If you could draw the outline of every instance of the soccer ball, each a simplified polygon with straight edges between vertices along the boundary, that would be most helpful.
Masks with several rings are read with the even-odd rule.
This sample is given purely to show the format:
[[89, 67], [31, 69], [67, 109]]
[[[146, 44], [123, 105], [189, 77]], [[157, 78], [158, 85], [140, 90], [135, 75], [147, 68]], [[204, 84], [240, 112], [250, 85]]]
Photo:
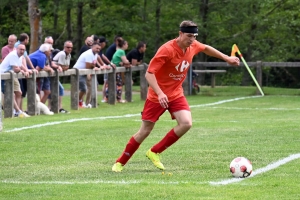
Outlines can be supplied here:
[[236, 157], [235, 160], [234, 158], [230, 164], [230, 171], [234, 177], [241, 178], [245, 178], [249, 176], [252, 172], [252, 165], [250, 161], [247, 158], [243, 157]]

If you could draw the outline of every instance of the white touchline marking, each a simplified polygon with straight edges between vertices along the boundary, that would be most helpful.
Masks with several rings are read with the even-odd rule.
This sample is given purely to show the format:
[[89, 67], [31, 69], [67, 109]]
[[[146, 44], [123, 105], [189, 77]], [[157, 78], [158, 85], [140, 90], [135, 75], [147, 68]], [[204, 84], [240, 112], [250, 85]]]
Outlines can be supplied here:
[[238, 107], [225, 107], [220, 106], [216, 107], [210, 107], [202, 108], [202, 110], [216, 109], [220, 109], [235, 110], [261, 110], [278, 111], [299, 111], [300, 109], [300, 108], [271, 108], [273, 107], [267, 108], [260, 108], [256, 107], [252, 108]]
[[[40, 124], [18, 128], [16, 128], [4, 131], [2, 132], [15, 132], [28, 129], [40, 128], [41, 127], [50, 126], [65, 123], [71, 123], [79, 121], [96, 120], [116, 119], [120, 118], [129, 117], [127, 118], [132, 117], [139, 116], [142, 114], [138, 113], [140, 114], [128, 114], [120, 116], [112, 116], [102, 117], [88, 118], [84, 118], [72, 119], [64, 121], [48, 122], [49, 123]], [[225, 103], [230, 102], [247, 99], [252, 98], [256, 98], [261, 97], [263, 96], [250, 96], [248, 97], [241, 97], [232, 99], [224, 100], [212, 103], [205, 104], [195, 105], [190, 106], [190, 108], [201, 107], [216, 105], [222, 104]]]
[[142, 115], [140, 114], [125, 114], [127, 115], [117, 116], [112, 116], [102, 117], [88, 118], [84, 118], [72, 119], [64, 121], [49, 122], [47, 123], [34, 125], [32, 126], [23, 127], [19, 128], [15, 128], [10, 130], [3, 131], [6, 132], [14, 132], [23, 130], [36, 128], [48, 126], [59, 124], [66, 123], [71, 123], [79, 121], [96, 120], [102, 120], [118, 118], [122, 118], [138, 116]]
[[[64, 185], [83, 184], [118, 184], [123, 185], [138, 184], [143, 183], [150, 184], [169, 185], [188, 184], [192, 182], [178, 181], [153, 181], [133, 180], [127, 180], [129, 181], [122, 180], [118, 181], [114, 181], [106, 180], [108, 181], [103, 180], [85, 181], [21, 181], [5, 180], [0, 181], [0, 182], [8, 184], [43, 184]], [[198, 182], [195, 184], [207, 184], [207, 182]]]
[[248, 97], [241, 97], [232, 99], [224, 100], [212, 103], [205, 104], [195, 105], [190, 106], [190, 108], [200, 107], [204, 107], [208, 106], [217, 105], [230, 102], [241, 100], [252, 98], [258, 98], [263, 96], [250, 96]]
[[245, 180], [249, 178], [251, 178], [259, 174], [261, 174], [269, 171], [279, 167], [280, 166], [285, 164], [296, 159], [299, 159], [300, 157], [300, 153], [296, 154], [293, 154], [287, 157], [272, 163], [266, 166], [267, 167], [260, 168], [252, 172], [252, 173], [249, 177], [245, 178], [233, 178], [221, 181], [214, 182], [210, 182], [211, 185], [225, 185], [238, 182]]

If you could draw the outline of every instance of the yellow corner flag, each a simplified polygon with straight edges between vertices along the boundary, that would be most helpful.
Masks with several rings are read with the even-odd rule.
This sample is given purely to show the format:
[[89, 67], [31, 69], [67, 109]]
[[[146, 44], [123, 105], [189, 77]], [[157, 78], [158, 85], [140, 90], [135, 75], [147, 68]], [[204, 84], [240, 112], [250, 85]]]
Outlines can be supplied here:
[[243, 62], [245, 66], [252, 78], [260, 92], [263, 97], [264, 95], [264, 94], [260, 86], [255, 78], [246, 62], [238, 48], [236, 44], [235, 43], [232, 47], [232, 49], [231, 56], [235, 56], [235, 55], [237, 52]]

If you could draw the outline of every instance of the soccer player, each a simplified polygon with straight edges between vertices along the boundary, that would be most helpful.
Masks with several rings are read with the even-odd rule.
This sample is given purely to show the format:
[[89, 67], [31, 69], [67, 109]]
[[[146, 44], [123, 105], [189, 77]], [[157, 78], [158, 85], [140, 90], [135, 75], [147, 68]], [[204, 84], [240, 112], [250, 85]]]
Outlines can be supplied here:
[[237, 66], [240, 62], [239, 58], [232, 56], [227, 56], [214, 48], [196, 41], [196, 37], [198, 34], [198, 29], [196, 24], [191, 21], [184, 21], [180, 24], [179, 31], [179, 35], [177, 38], [167, 42], [160, 47], [155, 55], [150, 62], [145, 76], [148, 82], [149, 86], [147, 97], [142, 114], [142, 124], [138, 132], [131, 137], [126, 146], [123, 152], [112, 167], [112, 171], [117, 172], [121, 172], [124, 166], [146, 138], [151, 132], [156, 122], [163, 113], [168, 110], [172, 118], [177, 120], [177, 125], [173, 128], [156, 144], [146, 152], [146, 156], [150, 159], [157, 168], [164, 170], [165, 168], [161, 162], [159, 156], [165, 150], [172, 145], [190, 129], [192, 125], [192, 119], [190, 109], [183, 90], [182, 85], [194, 56], [200, 52], [226, 61], [228, 64]]

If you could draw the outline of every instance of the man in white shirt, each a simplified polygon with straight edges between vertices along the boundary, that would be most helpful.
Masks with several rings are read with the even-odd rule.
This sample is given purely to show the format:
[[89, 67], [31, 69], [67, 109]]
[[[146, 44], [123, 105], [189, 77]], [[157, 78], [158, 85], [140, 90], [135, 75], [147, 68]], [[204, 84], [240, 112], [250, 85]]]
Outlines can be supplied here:
[[[73, 43], [70, 41], [66, 41], [64, 44], [64, 50], [57, 53], [52, 59], [51, 66], [59, 71], [65, 71], [69, 69], [70, 62], [71, 58], [71, 54], [73, 46]], [[63, 109], [62, 104], [62, 96], [64, 96], [64, 89], [61, 83], [59, 81], [59, 112], [62, 113], [69, 113], [67, 110]], [[50, 105], [50, 99], [48, 99]]]
[[[98, 53], [100, 52], [101, 48], [100, 44], [98, 43], [93, 43], [92, 47], [88, 50], [81, 54], [77, 61], [73, 67], [73, 68], [84, 69], [91, 69], [98, 70], [100, 69], [96, 67]], [[83, 97], [86, 93], [87, 88], [86, 79], [86, 75], [83, 75], [79, 77], [79, 91], [80, 89], [79, 97], [79, 107], [83, 107]]]
[[[27, 68], [24, 69], [22, 65], [22, 58], [26, 49], [24, 44], [19, 44], [16, 50], [13, 51], [8, 54], [4, 59], [0, 65], [0, 69], [1, 73], [4, 73], [9, 71], [12, 70], [16, 73], [22, 72], [25, 76], [28, 76], [28, 72]], [[15, 96], [14, 101], [15, 116], [24, 117], [29, 117], [29, 115], [28, 115], [20, 109], [17, 103], [19, 101], [21, 101], [22, 97], [22, 93], [21, 91], [20, 84], [17, 78], [16, 78], [12, 81], [14, 81], [14, 92]], [[1, 88], [4, 95], [5, 93], [5, 80], [1, 80]]]

